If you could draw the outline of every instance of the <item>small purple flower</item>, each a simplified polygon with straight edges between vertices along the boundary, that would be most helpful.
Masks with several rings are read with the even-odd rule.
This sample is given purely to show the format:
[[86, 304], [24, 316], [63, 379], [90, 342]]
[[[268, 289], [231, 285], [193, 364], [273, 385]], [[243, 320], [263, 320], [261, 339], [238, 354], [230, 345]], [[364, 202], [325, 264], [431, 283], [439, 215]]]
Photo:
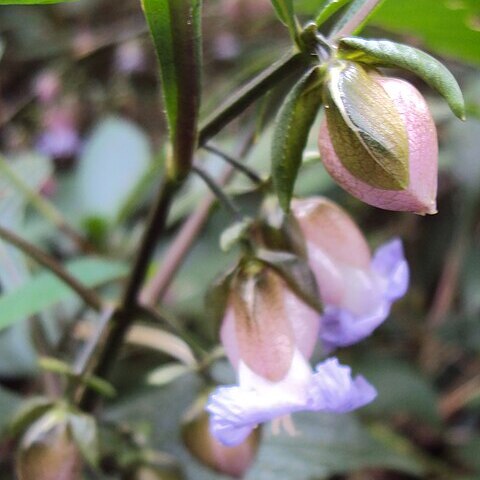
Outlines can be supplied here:
[[76, 123], [71, 112], [66, 108], [55, 107], [46, 112], [43, 121], [44, 125], [44, 129], [38, 138], [36, 143], [36, 147], [38, 151], [54, 159], [63, 159], [75, 156], [79, 151], [81, 147], [81, 141]]
[[338, 347], [354, 344], [370, 335], [389, 315], [392, 303], [403, 296], [407, 291], [409, 280], [409, 268], [404, 256], [401, 240], [395, 239], [381, 246], [372, 257], [367, 243], [361, 232], [350, 217], [338, 206], [326, 199], [319, 197], [294, 201], [293, 210], [305, 237], [310, 266], [316, 278], [324, 308], [324, 312], [321, 318], [320, 335], [324, 348], [327, 353]]
[[52, 158], [69, 158], [77, 154], [81, 145], [81, 141], [77, 131], [67, 126], [56, 126], [44, 131], [39, 137], [36, 144], [38, 151]]
[[394, 239], [380, 247], [375, 253], [371, 263], [371, 267], [377, 295], [375, 301], [367, 311], [357, 314], [347, 308], [327, 304], [322, 316], [320, 336], [323, 342], [324, 348], [328, 353], [336, 348], [354, 344], [367, 337], [380, 325], [384, 322], [389, 315], [392, 303], [403, 296], [407, 291], [409, 280], [409, 268], [404, 256], [402, 242], [398, 239]]
[[218, 387], [211, 396], [206, 408], [210, 415], [210, 427], [213, 435], [223, 444], [229, 446], [238, 445], [246, 439], [253, 429], [262, 423], [300, 411], [343, 413], [351, 411], [367, 404], [376, 397], [376, 390], [361, 376], [352, 378], [350, 368], [339, 364], [337, 358], [331, 358], [317, 365], [314, 372], [301, 354], [296, 350], [290, 369], [285, 378], [278, 382], [272, 382], [256, 374], [241, 361], [239, 367], [239, 386]]

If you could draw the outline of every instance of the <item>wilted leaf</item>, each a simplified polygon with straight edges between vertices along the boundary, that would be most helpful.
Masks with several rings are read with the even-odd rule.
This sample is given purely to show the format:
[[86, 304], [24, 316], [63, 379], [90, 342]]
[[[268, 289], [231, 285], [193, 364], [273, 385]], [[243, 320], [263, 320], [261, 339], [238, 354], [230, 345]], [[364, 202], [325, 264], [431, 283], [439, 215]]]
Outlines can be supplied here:
[[394, 190], [404, 190], [409, 184], [409, 171], [408, 160], [409, 156], [407, 132], [404, 123], [393, 102], [381, 85], [358, 64], [348, 63], [331, 69], [329, 82], [326, 91], [325, 108], [328, 128], [335, 151], [343, 165], [355, 176], [373, 187]]
[[461, 119], [465, 119], [465, 105], [462, 93], [456, 80], [447, 68], [433, 57], [418, 49], [386, 40], [371, 40], [360, 38], [351, 37], [342, 39], [339, 43], [339, 56], [346, 59], [373, 65], [388, 67], [398, 67], [408, 70], [417, 75], [444, 97], [455, 115]]
[[295, 182], [302, 160], [302, 154], [307, 142], [310, 129], [314, 121], [322, 101], [322, 89], [323, 73], [320, 68], [315, 68], [306, 74], [295, 86], [286, 99], [277, 117], [272, 146], [271, 158], [272, 162], [272, 174], [273, 182], [281, 207], [288, 212]]

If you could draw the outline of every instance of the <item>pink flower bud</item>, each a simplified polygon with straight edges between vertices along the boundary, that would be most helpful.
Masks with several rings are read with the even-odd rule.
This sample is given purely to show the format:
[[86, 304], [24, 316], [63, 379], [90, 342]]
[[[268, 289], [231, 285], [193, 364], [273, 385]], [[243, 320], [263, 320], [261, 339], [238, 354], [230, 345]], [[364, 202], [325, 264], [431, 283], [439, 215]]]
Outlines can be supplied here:
[[321, 197], [317, 197], [304, 200], [295, 200], [292, 204], [292, 209], [306, 240], [310, 267], [315, 275], [324, 307], [320, 328], [320, 335], [327, 350], [354, 343], [366, 337], [387, 318], [392, 302], [405, 294], [408, 283], [408, 266], [404, 258], [400, 240], [395, 240], [380, 248], [372, 258], [367, 243], [360, 230], [346, 212], [329, 200]]
[[81, 469], [82, 463], [79, 450], [73, 441], [71, 432], [67, 423], [60, 423], [46, 431], [38, 428], [41, 423], [38, 422], [30, 427], [22, 441], [16, 467], [19, 480], [79, 480], [81, 473]]
[[[407, 82], [400, 79], [384, 77], [370, 74], [375, 81], [382, 86], [395, 105], [406, 127], [409, 151], [408, 163], [409, 171], [409, 182], [407, 188], [402, 190], [392, 190], [377, 188], [363, 181], [352, 174], [342, 163], [333, 145], [328, 123], [324, 121], [320, 129], [319, 138], [319, 147], [322, 160], [326, 169], [339, 185], [354, 196], [371, 205], [388, 210], [401, 211], [408, 211], [420, 214], [436, 214], [437, 173], [438, 163], [438, 149], [436, 129], [427, 105], [424, 99], [417, 89]], [[380, 117], [377, 122], [383, 122]]]
[[212, 434], [209, 427], [209, 418], [207, 413], [203, 411], [204, 401], [202, 401], [202, 412], [197, 411], [196, 405], [185, 420], [182, 430], [182, 436], [184, 444], [192, 455], [199, 461], [205, 465], [220, 473], [226, 474], [235, 478], [243, 478], [246, 472], [252, 464], [256, 456], [260, 444], [261, 430], [257, 429], [251, 432], [249, 436], [240, 444], [232, 447], [226, 446], [219, 442]]
[[299, 351], [308, 360], [312, 354], [318, 337], [319, 319], [318, 314], [299, 299], [287, 288], [282, 279], [270, 270], [265, 269], [259, 273], [239, 280], [230, 297], [220, 334], [222, 343], [233, 366], [238, 369], [240, 359], [256, 374], [271, 381], [278, 381], [286, 376], [290, 368], [295, 350]]

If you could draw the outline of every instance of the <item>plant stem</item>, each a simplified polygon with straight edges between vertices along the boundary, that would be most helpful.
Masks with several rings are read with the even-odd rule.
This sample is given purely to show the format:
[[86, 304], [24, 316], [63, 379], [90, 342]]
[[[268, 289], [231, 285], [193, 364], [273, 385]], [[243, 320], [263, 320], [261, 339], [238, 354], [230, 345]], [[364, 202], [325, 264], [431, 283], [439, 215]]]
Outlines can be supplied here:
[[73, 276], [59, 263], [55, 259], [44, 252], [34, 245], [23, 239], [14, 233], [5, 228], [0, 226], [0, 238], [13, 245], [51, 272], [66, 284], [88, 305], [94, 310], [99, 311], [102, 309], [103, 303], [102, 299], [92, 290], [86, 287]]
[[[93, 362], [92, 374], [102, 378], [107, 374], [117, 357], [128, 329], [136, 317], [137, 298], [156, 245], [164, 229], [171, 203], [182, 182], [174, 182], [166, 178], [161, 185], [157, 200], [151, 212], [134, 266], [123, 295], [119, 309], [112, 316], [102, 335], [92, 338], [93, 346], [89, 346], [92, 352]], [[206, 120], [199, 131], [198, 145], [203, 146], [206, 142], [245, 110], [250, 105], [282, 80], [307, 67], [311, 58], [301, 52], [290, 52], [244, 86]], [[177, 256], [169, 266], [169, 270], [159, 276], [155, 287], [145, 291], [143, 298], [148, 305], [164, 293], [182, 260]], [[176, 249], [177, 254], [184, 254], [194, 240], [207, 216], [211, 204], [205, 203], [201, 212], [188, 227], [188, 234], [182, 240], [181, 248]], [[83, 409], [93, 410], [96, 400], [96, 393], [87, 389], [78, 402]], [[230, 167], [227, 177], [233, 173], [233, 167]], [[95, 353], [100, 350], [98, 357]]]
[[227, 195], [223, 191], [220, 185], [208, 174], [201, 167], [194, 165], [192, 169], [205, 183], [226, 210], [230, 212], [235, 219], [239, 219], [241, 217], [241, 213], [239, 209]]
[[57, 228], [66, 235], [84, 252], [94, 252], [93, 246], [84, 238], [70, 226], [64, 217], [54, 205], [46, 200], [39, 194], [31, 189], [24, 181], [24, 180], [15, 173], [4, 157], [0, 156], [0, 169], [5, 176], [9, 179], [14, 186], [32, 205], [42, 216], [53, 224]]
[[176, 193], [180, 186], [179, 182], [173, 181], [165, 177], [159, 189], [158, 195], [147, 222], [147, 226], [131, 273], [128, 280], [121, 302], [121, 309], [126, 310], [136, 305], [137, 296], [139, 292], [146, 275], [147, 269], [159, 238], [163, 232], [165, 227], [170, 206]]
[[261, 177], [252, 169], [243, 163], [239, 161], [217, 147], [211, 144], [206, 144], [202, 148], [214, 154], [223, 159], [228, 163], [232, 165], [235, 169], [242, 173], [250, 179], [254, 184], [258, 185], [262, 185], [263, 181]]
[[305, 69], [309, 62], [309, 57], [300, 52], [289, 52], [228, 98], [229, 99], [208, 117], [201, 127], [199, 133], [199, 145], [202, 146], [228, 124], [242, 113], [249, 106], [281, 81], [298, 71]]

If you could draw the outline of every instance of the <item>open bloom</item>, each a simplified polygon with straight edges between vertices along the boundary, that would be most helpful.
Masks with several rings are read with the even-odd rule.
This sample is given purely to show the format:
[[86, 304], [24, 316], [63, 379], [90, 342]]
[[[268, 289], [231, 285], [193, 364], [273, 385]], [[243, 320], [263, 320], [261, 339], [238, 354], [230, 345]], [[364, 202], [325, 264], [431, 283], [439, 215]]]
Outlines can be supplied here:
[[[437, 173], [438, 167], [438, 146], [436, 128], [427, 104], [423, 97], [415, 87], [401, 79], [385, 77], [371, 71], [365, 74], [358, 65], [350, 64], [339, 75], [333, 76], [328, 86], [333, 98], [327, 109], [326, 121], [321, 125], [318, 142], [322, 161], [326, 169], [338, 184], [354, 196], [371, 205], [388, 210], [408, 211], [420, 214], [436, 214]], [[392, 177], [402, 171], [406, 174], [405, 182], [400, 188], [394, 184]], [[374, 161], [370, 154], [360, 158], [359, 154], [370, 141], [370, 153], [374, 152], [378, 158]], [[405, 156], [406, 164], [402, 166], [398, 157], [393, 162], [387, 157], [390, 150], [400, 157]], [[406, 145], [402, 146], [402, 137], [406, 135]], [[370, 138], [376, 131], [379, 138]], [[348, 116], [348, 122], [343, 122]]]
[[316, 278], [324, 308], [324, 312], [321, 319], [320, 334], [325, 350], [330, 351], [337, 347], [351, 345], [370, 335], [389, 315], [392, 303], [404, 295], [408, 287], [409, 275], [408, 265], [404, 257], [402, 244], [399, 239], [395, 239], [378, 248], [372, 257], [364, 236], [348, 214], [337, 205], [323, 197], [315, 197], [304, 200], [295, 200], [292, 205], [293, 212], [305, 237], [310, 266]]
[[271, 270], [264, 268], [257, 273], [245, 275], [234, 284], [221, 330], [221, 339], [231, 363], [237, 369], [238, 385], [217, 388], [211, 396], [206, 408], [210, 415], [210, 427], [213, 434], [224, 445], [232, 446], [240, 444], [260, 423], [283, 417], [291, 413], [303, 410], [341, 413], [351, 411], [372, 401], [376, 395], [375, 389], [361, 376], [353, 378], [349, 367], [340, 365], [337, 359], [331, 358], [319, 364], [313, 371], [308, 361], [318, 337], [319, 315], [299, 300]]

